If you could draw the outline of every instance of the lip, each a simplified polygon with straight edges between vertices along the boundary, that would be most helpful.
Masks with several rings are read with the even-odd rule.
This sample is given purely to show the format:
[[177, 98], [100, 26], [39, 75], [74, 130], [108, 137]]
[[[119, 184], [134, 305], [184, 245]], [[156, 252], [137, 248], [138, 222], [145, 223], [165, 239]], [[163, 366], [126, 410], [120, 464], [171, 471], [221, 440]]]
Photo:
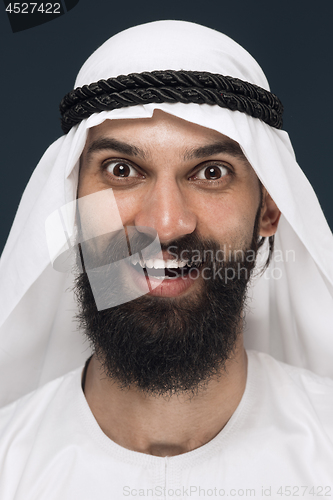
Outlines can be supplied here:
[[[131, 276], [138, 287], [142, 290], [142, 294], [158, 297], [176, 297], [186, 292], [190, 288], [192, 287], [197, 280], [197, 276], [185, 275], [187, 276], [181, 276], [177, 278], [173, 278], [157, 279], [149, 275], [149, 271], [145, 271], [145, 275], [140, 273], [132, 266], [129, 264]], [[149, 293], [147, 293], [147, 285], [149, 289]]]

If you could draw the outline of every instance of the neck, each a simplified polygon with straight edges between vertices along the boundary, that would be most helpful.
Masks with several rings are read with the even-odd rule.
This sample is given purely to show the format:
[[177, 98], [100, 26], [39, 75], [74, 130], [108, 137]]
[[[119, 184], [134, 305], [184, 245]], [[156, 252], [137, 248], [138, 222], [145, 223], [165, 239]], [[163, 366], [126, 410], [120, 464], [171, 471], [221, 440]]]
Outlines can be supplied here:
[[205, 387], [192, 397], [183, 394], [166, 397], [150, 396], [133, 387], [125, 390], [120, 388], [115, 381], [106, 377], [101, 365], [95, 354], [91, 360], [86, 374], [85, 391], [86, 398], [92, 412], [102, 430], [108, 437], [121, 446], [134, 451], [159, 456], [173, 456], [190, 451], [203, 445], [215, 437], [226, 424], [236, 409], [244, 393], [247, 373], [247, 359], [243, 344], [242, 336], [240, 336], [232, 359], [228, 360], [220, 376], [210, 380]]

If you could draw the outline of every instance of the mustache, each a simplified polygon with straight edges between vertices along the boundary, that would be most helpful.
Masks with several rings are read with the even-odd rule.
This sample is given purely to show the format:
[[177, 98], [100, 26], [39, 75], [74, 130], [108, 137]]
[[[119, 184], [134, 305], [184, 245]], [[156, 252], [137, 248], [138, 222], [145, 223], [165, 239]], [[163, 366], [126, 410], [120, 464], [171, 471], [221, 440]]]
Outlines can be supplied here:
[[244, 250], [231, 250], [227, 248], [211, 238], [202, 238], [196, 231], [192, 233], [173, 240], [168, 243], [160, 243], [157, 232], [151, 228], [138, 228], [134, 226], [126, 226], [124, 229], [98, 236], [94, 238], [81, 242], [78, 246], [80, 251], [80, 256], [85, 269], [90, 268], [95, 268], [112, 264], [127, 258], [132, 255], [138, 254], [141, 257], [143, 253], [145, 260], [156, 258], [158, 254], [161, 259], [161, 251], [167, 253], [170, 260], [182, 261], [186, 261], [191, 265], [200, 265], [204, 263], [208, 266], [223, 262], [253, 261], [253, 256], [257, 251], [257, 242], [254, 238], [249, 248]]

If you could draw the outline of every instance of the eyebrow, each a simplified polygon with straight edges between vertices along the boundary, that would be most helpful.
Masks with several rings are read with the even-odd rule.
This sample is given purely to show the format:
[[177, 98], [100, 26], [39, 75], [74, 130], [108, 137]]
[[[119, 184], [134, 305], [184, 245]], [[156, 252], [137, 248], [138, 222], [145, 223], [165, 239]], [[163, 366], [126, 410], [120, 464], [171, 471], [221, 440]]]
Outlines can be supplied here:
[[141, 157], [142, 158], [146, 158], [146, 153], [141, 149], [133, 145], [119, 141], [115, 139], [111, 138], [99, 138], [92, 142], [87, 151], [86, 156], [88, 162], [93, 154], [94, 153], [99, 151], [108, 150], [112, 150], [124, 155]]
[[[184, 156], [184, 160], [188, 161], [194, 159], [199, 159], [212, 156], [216, 154], [227, 154], [248, 163], [248, 161], [238, 144], [232, 142], [224, 141], [193, 148], [185, 151]], [[125, 155], [139, 157], [143, 159], [147, 158], [148, 154], [142, 149], [130, 144], [111, 138], [104, 138], [102, 137], [92, 142], [87, 151], [86, 156], [88, 163], [94, 152], [106, 150], [112, 150]]]
[[198, 159], [215, 155], [223, 153], [240, 159], [247, 163], [248, 161], [241, 149], [239, 145], [235, 143], [225, 141], [223, 142], [218, 142], [200, 147], [186, 151], [184, 155], [184, 160]]

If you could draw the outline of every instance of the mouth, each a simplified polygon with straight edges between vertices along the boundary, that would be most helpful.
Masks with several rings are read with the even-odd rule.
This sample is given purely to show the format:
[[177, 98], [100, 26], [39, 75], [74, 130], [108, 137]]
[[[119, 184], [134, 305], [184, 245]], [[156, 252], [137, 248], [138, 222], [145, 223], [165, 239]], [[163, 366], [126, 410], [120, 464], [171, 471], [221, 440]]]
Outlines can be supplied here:
[[[129, 262], [134, 274], [133, 278], [137, 285], [145, 289], [149, 288], [149, 295], [157, 297], [175, 297], [184, 294], [188, 289], [193, 287], [199, 276], [199, 268], [202, 263], [197, 261], [196, 262], [177, 260], [154, 258], [148, 259], [144, 259], [137, 254], [130, 257]], [[196, 269], [195, 273], [192, 271]]]
[[149, 277], [162, 281], [165, 280], [174, 280], [178, 278], [186, 278], [190, 274], [192, 269], [198, 269], [202, 263], [201, 261], [192, 262], [194, 261], [170, 260], [171, 259], [166, 260], [157, 258], [144, 260], [139, 258], [137, 254], [130, 258], [131, 266], [139, 272], [142, 272], [142, 268], [147, 273]]

